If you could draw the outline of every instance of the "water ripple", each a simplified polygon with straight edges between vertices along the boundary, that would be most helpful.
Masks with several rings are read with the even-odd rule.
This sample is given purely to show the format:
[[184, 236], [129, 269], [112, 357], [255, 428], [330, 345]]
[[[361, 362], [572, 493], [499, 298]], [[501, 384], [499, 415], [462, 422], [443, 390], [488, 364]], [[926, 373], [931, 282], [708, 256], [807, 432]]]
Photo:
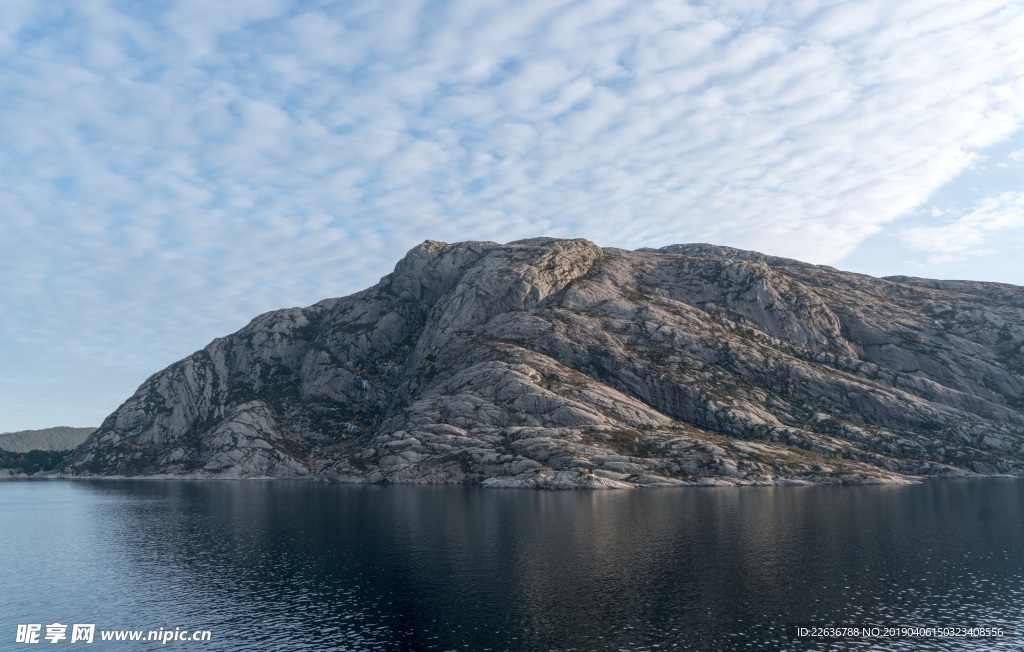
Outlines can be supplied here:
[[[94, 622], [102, 629], [178, 627], [212, 630], [213, 640], [176, 649], [345, 650], [965, 650], [1022, 649], [1024, 619], [1024, 482], [993, 480], [935, 482], [913, 487], [763, 488], [613, 492], [492, 491], [460, 487], [341, 487], [282, 482], [109, 481], [0, 483], [0, 544], [6, 556], [0, 575], [6, 594], [0, 606], [0, 650], [12, 644], [15, 623]], [[1002, 626], [1010, 634], [1002, 639], [878, 639], [829, 641], [791, 638], [788, 627], [795, 623], [820, 626]], [[131, 649], [175, 649], [174, 645], [142, 644]], [[125, 649], [125, 644], [97, 643], [91, 649]]]

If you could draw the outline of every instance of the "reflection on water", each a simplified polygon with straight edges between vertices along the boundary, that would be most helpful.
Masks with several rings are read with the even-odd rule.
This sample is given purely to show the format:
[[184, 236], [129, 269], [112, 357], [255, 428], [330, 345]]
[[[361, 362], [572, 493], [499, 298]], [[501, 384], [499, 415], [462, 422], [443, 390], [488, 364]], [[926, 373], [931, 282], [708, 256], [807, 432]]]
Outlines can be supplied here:
[[[211, 643], [180, 645], [180, 649], [355, 650], [726, 649], [841, 649], [787, 637], [787, 623], [828, 625], [874, 624], [1002, 626], [1014, 634], [1024, 630], [1024, 481], [990, 479], [934, 482], [908, 487], [686, 489], [607, 492], [545, 492], [453, 487], [326, 486], [295, 482], [161, 481], [0, 482], [0, 537], [5, 563], [0, 566], [0, 649], [13, 644], [16, 623], [95, 622], [99, 628], [209, 628], [215, 637]], [[1021, 649], [1024, 639], [1012, 636], [1002, 640], [849, 641], [842, 649], [924, 650]], [[146, 648], [119, 642], [107, 649]]]

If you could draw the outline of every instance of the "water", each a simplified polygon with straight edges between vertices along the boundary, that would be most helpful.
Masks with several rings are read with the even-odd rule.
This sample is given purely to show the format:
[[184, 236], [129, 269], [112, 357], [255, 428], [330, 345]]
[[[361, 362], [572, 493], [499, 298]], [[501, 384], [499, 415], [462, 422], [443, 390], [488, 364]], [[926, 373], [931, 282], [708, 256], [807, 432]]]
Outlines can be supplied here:
[[[385, 650], [955, 650], [1024, 649], [1024, 573], [1024, 480], [934, 481], [910, 487], [687, 489], [587, 492], [551, 492], [453, 487], [370, 487], [251, 481], [28, 481], [0, 483], [0, 649]], [[207, 629], [213, 633], [209, 643], [119, 643], [15, 645], [17, 623], [95, 623], [98, 629]], [[878, 624], [1005, 627], [1003, 639], [852, 640], [830, 643], [791, 638], [786, 626], [791, 623], [818, 625]]]

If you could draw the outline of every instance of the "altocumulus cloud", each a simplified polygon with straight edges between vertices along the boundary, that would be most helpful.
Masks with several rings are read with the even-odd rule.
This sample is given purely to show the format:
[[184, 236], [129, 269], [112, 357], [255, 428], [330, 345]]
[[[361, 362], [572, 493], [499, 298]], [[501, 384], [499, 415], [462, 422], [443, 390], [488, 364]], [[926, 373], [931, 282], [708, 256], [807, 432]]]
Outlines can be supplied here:
[[1024, 228], [1024, 192], [1007, 192], [995, 197], [986, 198], [965, 215], [959, 217], [950, 223], [933, 226], [915, 227], [904, 230], [901, 234], [912, 248], [925, 251], [931, 260], [938, 262], [961, 260], [969, 256], [989, 253], [984, 247], [987, 237], [994, 232], [1015, 230]]
[[[643, 2], [621, 0], [484, 2], [293, 2], [285, 0], [129, 2], [7, 2], [0, 16], [0, 256], [3, 351], [0, 356], [0, 429], [99, 421], [148, 374], [265, 310], [347, 293], [377, 280], [407, 248], [426, 238], [507, 240], [537, 235], [580, 236], [623, 248], [705, 240], [827, 263], [838, 262], [872, 234], [882, 232], [982, 158], [984, 150], [1018, 133], [1024, 116], [1024, 6], [1011, 0], [938, 0]], [[918, 246], [957, 249], [964, 233], [992, 233], [1014, 219], [1005, 213], [1020, 201], [998, 192], [960, 220], [898, 231]]]

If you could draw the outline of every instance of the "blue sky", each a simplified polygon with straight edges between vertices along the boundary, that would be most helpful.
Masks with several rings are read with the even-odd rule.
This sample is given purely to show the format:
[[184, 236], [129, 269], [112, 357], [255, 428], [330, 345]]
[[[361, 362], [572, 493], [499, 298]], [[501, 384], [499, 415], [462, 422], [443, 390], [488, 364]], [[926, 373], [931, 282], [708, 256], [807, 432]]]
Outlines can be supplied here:
[[300, 2], [287, 0], [173, 0], [147, 2], [5, 0], [0, 16], [0, 369], [0, 431], [63, 425], [96, 425], [148, 376], [265, 311], [352, 293], [379, 280], [410, 247], [425, 239], [505, 241], [540, 235], [588, 238], [602, 245], [630, 248], [702, 241], [747, 248], [867, 273], [969, 278], [1024, 284], [1024, 4], [1013, 0], [823, 0], [686, 2], [521, 0]]

